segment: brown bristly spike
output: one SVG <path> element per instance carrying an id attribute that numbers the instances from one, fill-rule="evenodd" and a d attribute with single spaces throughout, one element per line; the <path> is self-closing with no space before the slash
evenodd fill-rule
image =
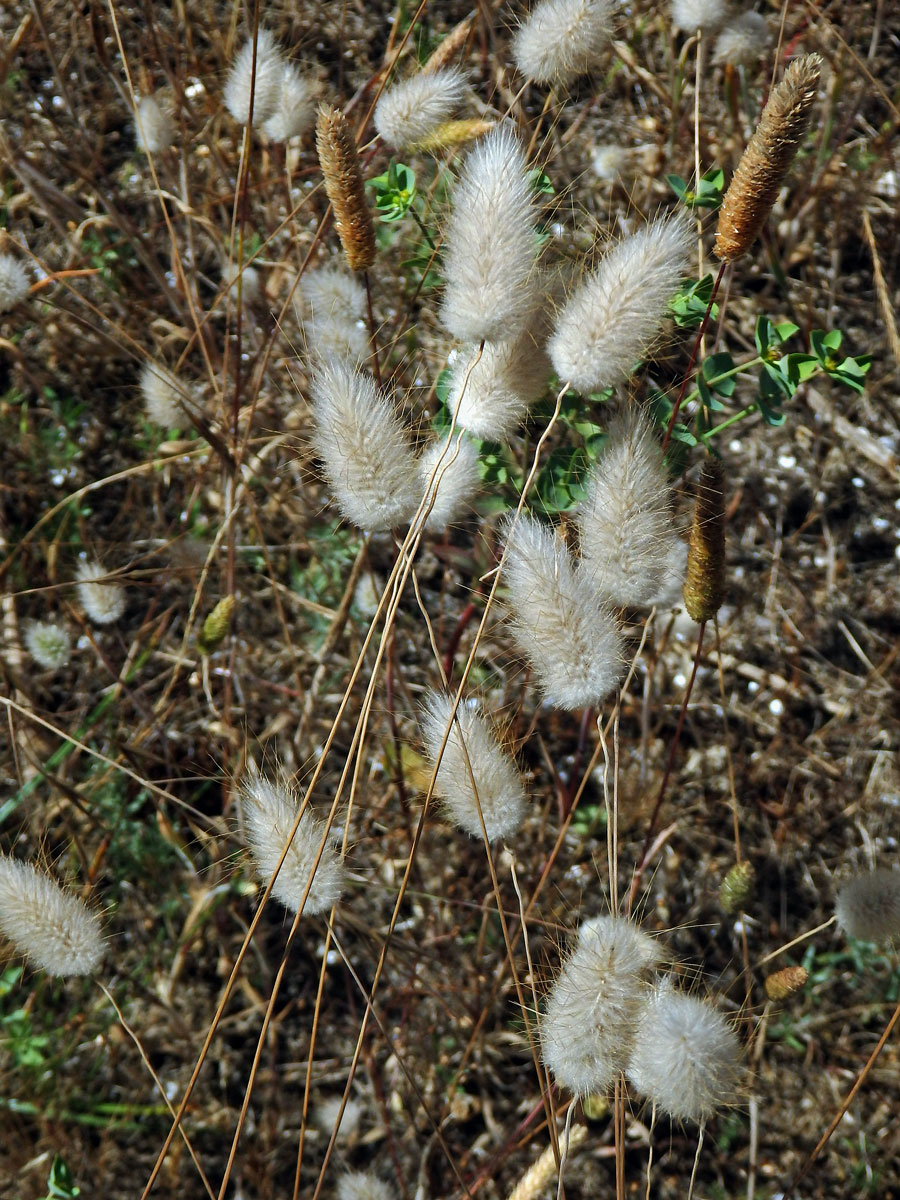
<path id="1" fill-rule="evenodd" d="M 430 73 L 438 71 L 443 69 L 451 64 L 468 39 L 474 19 L 474 13 L 469 15 L 459 22 L 441 42 L 430 56 L 423 67 L 423 71 Z"/>
<path id="2" fill-rule="evenodd" d="M 690 536 L 686 575 L 683 592 L 686 610 L 691 618 L 698 623 L 712 620 L 722 603 L 725 583 L 725 502 L 724 467 L 720 460 L 709 458 L 704 462 L 699 479 Z"/>
<path id="3" fill-rule="evenodd" d="M 319 110 L 316 127 L 316 146 L 327 194 L 334 213 L 335 226 L 349 266 L 354 271 L 365 271 L 373 264 L 375 256 L 375 238 L 372 217 L 366 201 L 362 176 L 356 144 L 346 118 L 341 111 L 324 103 Z"/>
<path id="4" fill-rule="evenodd" d="M 773 88 L 756 129 L 746 148 L 729 186 L 720 209 L 714 250 L 722 261 L 733 262 L 747 252 L 759 235 L 807 129 L 820 75 L 822 60 L 818 54 L 809 54 L 795 60 L 788 68 L 781 82 Z"/>
<path id="5" fill-rule="evenodd" d="M 782 969 L 766 977 L 764 987 L 767 996 L 770 1000 L 778 1002 L 787 999 L 801 990 L 806 985 L 808 978 L 808 970 L 802 966 L 791 966 Z"/>

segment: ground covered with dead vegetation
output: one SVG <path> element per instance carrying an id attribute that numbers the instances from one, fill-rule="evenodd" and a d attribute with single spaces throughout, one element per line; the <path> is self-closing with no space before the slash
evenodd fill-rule
<path id="1" fill-rule="evenodd" d="M 0 1196 L 141 1198 L 152 1175 L 155 1196 L 334 1197 L 347 1171 L 370 1173 L 358 1197 L 504 1200 L 543 1153 L 550 1169 L 517 1198 L 555 1196 L 569 1095 L 543 1069 L 537 1024 L 580 922 L 611 911 L 610 844 L 619 900 L 655 938 L 678 986 L 712 1002 L 741 1036 L 740 1084 L 705 1127 L 693 1195 L 704 1198 L 900 1196 L 897 1027 L 869 1062 L 899 1008 L 897 948 L 852 939 L 830 922 L 840 882 L 853 872 L 897 864 L 900 811 L 898 512 L 900 505 L 900 160 L 900 47 L 888 3 L 760 3 L 759 47 L 738 65 L 675 24 L 669 3 L 623 5 L 601 62 L 562 87 L 526 82 L 509 51 L 526 5 L 456 0 L 275 0 L 257 13 L 319 99 L 343 109 L 359 142 L 377 243 L 367 306 L 355 326 L 420 446 L 448 427 L 445 368 L 456 343 L 441 323 L 442 242 L 456 178 L 472 144 L 508 117 L 534 165 L 543 253 L 568 288 L 622 238 L 708 179 L 711 204 L 692 208 L 694 277 L 716 276 L 715 211 L 772 86 L 792 59 L 815 51 L 824 59 L 807 134 L 754 247 L 725 272 L 702 346 L 698 327 L 709 291 L 687 295 L 620 396 L 651 406 L 663 435 L 682 382 L 714 353 L 753 360 L 760 319 L 797 326 L 785 349 L 809 354 L 814 331 L 842 331 L 791 395 L 746 413 L 714 438 L 726 471 L 727 565 L 724 601 L 702 637 L 679 603 L 621 612 L 630 671 L 604 705 L 572 712 L 547 706 L 510 633 L 502 579 L 482 627 L 506 526 L 534 461 L 526 508 L 576 541 L 575 513 L 613 398 L 567 394 L 550 431 L 557 377 L 506 444 L 478 443 L 480 486 L 449 529 L 424 534 L 389 627 L 378 603 L 396 573 L 405 531 L 361 533 L 336 508 L 313 444 L 309 384 L 319 331 L 302 302 L 302 277 L 326 264 L 344 269 L 310 127 L 285 141 L 239 124 L 223 101 L 229 67 L 254 28 L 253 4 L 12 1 L 0 13 L 0 252 L 24 266 L 29 290 L 0 312 L 0 569 L 2 576 L 0 851 L 45 867 L 103 914 L 107 955 L 93 978 L 50 978 L 0 942 Z M 456 829 L 430 794 L 431 769 L 419 729 L 427 691 L 460 686 L 464 673 L 524 773 L 529 807 L 519 830 L 491 846 Z M 576 1101 L 563 1193 L 572 1199 L 646 1194 L 662 1199 L 688 1196 L 699 1127 L 658 1115 L 623 1085 Z M 253 867 L 238 790 L 254 769 L 293 783 L 336 834 L 347 874 L 336 909 L 293 920 Z M 367 121 L 381 86 L 413 74 L 450 35 L 468 82 L 455 121 L 431 149 L 388 150 Z M 686 530 L 704 446 L 669 442 L 678 520 Z M 80 567 L 98 562 L 125 597 L 97 618 L 75 581 Z M 758 367 L 717 396 L 717 424 L 757 404 Z M 149 95 L 170 125 L 148 155 L 136 142 L 135 105 Z M 169 410 L 149 408 L 140 377 L 148 364 L 172 371 L 179 393 Z M 56 625 L 71 644 L 50 666 L 32 653 L 36 623 Z M 751 863 L 754 882 L 735 904 L 720 889 L 736 862 Z M 775 1001 L 766 980 L 784 967 L 804 967 L 804 985 Z M 857 388 L 840 375 L 844 355 L 861 364 Z"/>

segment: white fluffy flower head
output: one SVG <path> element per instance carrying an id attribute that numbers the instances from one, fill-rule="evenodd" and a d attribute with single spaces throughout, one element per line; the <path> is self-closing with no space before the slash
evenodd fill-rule
<path id="1" fill-rule="evenodd" d="M 50 670 L 56 670 L 66 665 L 69 661 L 71 649 L 71 641 L 67 630 L 60 624 L 34 621 L 26 627 L 24 638 L 26 647 L 33 660 L 40 666 Z"/>
<path id="2" fill-rule="evenodd" d="M 417 463 L 402 425 L 391 403 L 378 389 L 370 376 L 358 373 L 345 363 L 334 359 L 322 364 L 313 374 L 311 388 L 315 426 L 314 445 L 322 460 L 327 478 L 338 505 L 347 519 L 360 528 L 374 531 L 391 529 L 408 521 L 417 508 L 421 493 Z"/>
<path id="3" fill-rule="evenodd" d="M 124 614 L 126 602 L 125 591 L 119 584 L 105 581 L 107 573 L 104 567 L 97 561 L 87 561 L 80 564 L 76 573 L 76 591 L 82 607 L 90 620 L 99 625 L 113 624 Z"/>
<path id="4" fill-rule="evenodd" d="M 542 1025 L 542 1056 L 558 1083 L 578 1096 L 605 1092 L 626 1066 L 650 978 L 661 957 L 656 942 L 625 917 L 606 916 L 593 918 L 582 925 L 574 952 L 563 967 L 549 995 Z"/>
<path id="5" fill-rule="evenodd" d="M 0 313 L 7 312 L 17 305 L 28 293 L 30 285 L 27 271 L 23 264 L 16 258 L 7 254 L 0 254 Z"/>
<path id="6" fill-rule="evenodd" d="M 607 424 L 608 442 L 587 478 L 587 497 L 577 516 L 583 562 L 601 598 L 616 606 L 642 605 L 660 591 L 668 565 L 671 540 L 674 534 L 669 483 L 660 443 L 650 422 L 635 402 L 619 410 Z"/>
<path id="7" fill-rule="evenodd" d="M 706 33 L 715 32 L 728 17 L 728 0 L 672 0 L 671 10 L 673 23 L 675 27 L 687 33 L 694 33 L 699 29 Z"/>
<path id="8" fill-rule="evenodd" d="M 138 148 L 150 155 L 160 154 L 171 145 L 174 132 L 174 125 L 171 113 L 155 96 L 149 95 L 141 98 L 136 105 L 135 114 L 135 138 Z"/>
<path id="9" fill-rule="evenodd" d="M 257 37 L 255 89 L 253 85 L 253 60 L 254 48 L 252 38 L 247 41 L 235 57 L 225 85 L 224 96 L 225 105 L 239 123 L 245 125 L 249 123 L 251 91 L 253 91 L 253 125 L 261 126 L 274 115 L 281 97 L 284 66 L 282 51 L 275 38 L 267 29 L 259 28 Z"/>
<path id="10" fill-rule="evenodd" d="M 539 0 L 517 32 L 512 43 L 512 55 L 522 76 L 540 83 L 556 83 L 564 86 L 595 68 L 601 60 L 612 36 L 615 6 L 613 0 Z"/>
<path id="11" fill-rule="evenodd" d="M 452 116 L 459 106 L 465 93 L 466 75 L 456 67 L 431 72 L 421 72 L 392 85 L 382 94 L 375 109 L 374 120 L 375 127 L 387 145 L 399 150 L 406 149 L 421 141 Z"/>
<path id="12" fill-rule="evenodd" d="M 462 703 L 452 724 L 453 700 L 445 695 L 433 692 L 427 699 L 421 722 L 423 736 L 430 761 L 436 762 L 446 735 L 447 739 L 436 777 L 436 791 L 448 815 L 455 824 L 473 837 L 483 838 L 479 804 L 488 841 L 513 835 L 520 828 L 526 814 L 526 799 L 523 783 L 513 760 L 500 745 L 490 724 L 472 703 Z"/>
<path id="13" fill-rule="evenodd" d="M 340 898 L 344 880 L 343 866 L 330 836 L 326 836 L 325 825 L 307 808 L 303 814 L 271 893 L 291 912 L 297 913 L 309 886 L 303 911 L 310 915 L 329 911 Z M 275 871 L 296 819 L 299 806 L 298 798 L 290 787 L 270 781 L 253 772 L 241 785 L 242 807 L 249 845 L 260 876 L 266 884 Z"/>
<path id="14" fill-rule="evenodd" d="M 336 1191 L 337 1200 L 395 1200 L 395 1194 L 391 1187 L 372 1172 L 355 1171 L 346 1173 L 338 1179 Z"/>
<path id="15" fill-rule="evenodd" d="M 141 369 L 140 386 L 146 415 L 151 422 L 166 429 L 176 428 L 184 424 L 184 413 L 180 401 L 182 389 L 176 377 L 166 368 L 156 363 L 148 363 Z"/>
<path id="16" fill-rule="evenodd" d="M 620 680 L 625 667 L 620 634 L 612 614 L 601 604 L 586 572 L 577 569 L 558 533 L 530 517 L 522 516 L 509 532 L 505 573 L 514 637 L 531 664 L 546 702 L 556 707 L 573 710 L 602 703 Z"/>
<path id="17" fill-rule="evenodd" d="M 61 888 L 50 876 L 23 861 L 0 855 L 0 930 L 33 964 L 52 975 L 84 975 L 92 973 L 100 964 L 104 953 L 104 945 L 99 918 L 86 907 L 80 899 Z"/>
<path id="18" fill-rule="evenodd" d="M 446 437 L 439 438 L 426 449 L 419 461 L 419 471 L 423 489 L 429 504 L 433 496 L 433 503 L 425 527 L 434 531 L 442 531 L 470 510 L 473 499 L 480 487 L 480 482 L 477 452 L 471 442 L 456 435 L 448 447 Z"/>
<path id="19" fill-rule="evenodd" d="M 735 1030 L 725 1017 L 708 1003 L 679 991 L 666 979 L 656 988 L 644 1007 L 636 1031 L 627 1073 L 634 1086 L 659 1110 L 676 1120 L 690 1120 L 703 1125 L 715 1111 L 737 1100 L 740 1079 L 741 1044 Z"/>
<path id="20" fill-rule="evenodd" d="M 291 64 L 285 64 L 282 70 L 273 110 L 262 124 L 263 133 L 272 142 L 285 142 L 306 132 L 314 123 L 316 114 L 315 89 L 313 81 L 302 74 Z"/>
<path id="21" fill-rule="evenodd" d="M 454 336 L 467 342 L 494 341 L 515 337 L 533 313 L 537 298 L 537 262 L 538 244 L 534 228 L 537 216 L 524 150 L 510 124 L 498 125 L 468 153 L 452 196 L 452 210 L 445 242 L 445 290 L 441 312 L 442 321 Z"/>
<path id="22" fill-rule="evenodd" d="M 370 351 L 368 334 L 363 321 L 366 309 L 365 289 L 354 274 L 337 266 L 326 266 L 303 273 L 298 284 L 302 300 L 300 315 L 310 356 L 320 362 L 333 358 L 348 358 L 355 364 L 366 358 Z"/>
<path id="23" fill-rule="evenodd" d="M 674 218 L 658 218 L 608 251 L 595 271 L 575 290 L 560 315 L 548 350 L 558 376 L 585 394 L 624 383 L 657 335 L 667 313 L 668 304 L 688 267 L 692 235 L 688 219 L 680 214 Z"/>
<path id="24" fill-rule="evenodd" d="M 727 22 L 721 29 L 716 39 L 713 60 L 719 64 L 730 64 L 736 66 L 750 66 L 757 62 L 766 54 L 771 38 L 767 20 L 764 15 L 751 10 L 740 14 Z"/>

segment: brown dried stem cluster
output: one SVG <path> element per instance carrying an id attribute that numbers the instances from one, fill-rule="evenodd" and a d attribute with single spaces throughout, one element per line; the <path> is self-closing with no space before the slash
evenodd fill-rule
<path id="1" fill-rule="evenodd" d="M 349 266 L 353 271 L 365 271 L 372 266 L 375 256 L 375 239 L 373 221 L 367 204 L 357 148 L 346 118 L 341 111 L 324 103 L 320 108 L 316 126 L 316 146 L 327 194 L 334 213 L 335 226 Z"/>
<path id="2" fill-rule="evenodd" d="M 810 54 L 794 61 L 788 68 L 781 82 L 772 90 L 755 131 L 733 176 L 720 210 L 714 250 L 720 259 L 730 263 L 742 256 L 756 240 L 794 158 L 807 128 L 820 74 L 822 59 L 818 54 Z"/>

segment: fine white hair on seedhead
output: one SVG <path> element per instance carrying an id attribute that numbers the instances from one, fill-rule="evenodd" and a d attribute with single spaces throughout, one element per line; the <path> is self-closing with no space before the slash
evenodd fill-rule
<path id="1" fill-rule="evenodd" d="M 625 917 L 603 916 L 590 919 L 581 926 L 574 951 L 564 965 L 549 995 L 541 1026 L 543 1059 L 558 1083 L 577 1096 L 604 1093 L 625 1068 L 652 974 L 662 958 L 656 942 Z"/>
<path id="2" fill-rule="evenodd" d="M 174 125 L 171 112 L 152 95 L 141 97 L 135 108 L 135 140 L 138 148 L 151 155 L 161 153 L 171 145 L 174 132 Z"/>
<path id="3" fill-rule="evenodd" d="M 474 346 L 458 351 L 451 365 L 446 404 L 450 414 L 456 416 L 457 423 L 477 437 L 500 442 L 505 441 L 525 416 L 530 408 L 545 392 L 552 368 L 546 349 L 546 343 L 552 327 L 552 300 L 557 280 L 544 273 L 540 280 L 536 306 L 518 335 L 501 341 L 486 341 L 483 347 Z"/>
<path id="4" fill-rule="evenodd" d="M 601 703 L 619 683 L 625 668 L 621 633 L 613 616 L 598 597 L 586 573 L 578 570 L 559 534 L 532 517 L 522 516 L 508 527 L 505 575 L 514 639 L 531 664 L 545 700 L 554 707 L 573 710 Z"/>
<path id="5" fill-rule="evenodd" d="M 558 376 L 584 394 L 619 385 L 629 377 L 658 334 L 672 298 L 689 266 L 692 232 L 687 216 L 680 214 L 675 217 L 659 217 L 608 251 L 597 268 L 578 286 L 561 311 L 548 350 Z"/>
<path id="6" fill-rule="evenodd" d="M 467 155 L 452 195 L 452 208 L 445 241 L 444 271 L 446 283 L 441 312 L 442 322 L 454 336 L 465 342 L 494 341 L 516 337 L 534 311 L 536 297 L 538 241 L 535 229 L 538 214 L 523 145 L 509 123 L 493 128 Z"/>
<path id="7" fill-rule="evenodd" d="M 357 364 L 367 357 L 370 351 L 369 339 L 364 320 L 366 309 L 366 295 L 364 287 L 355 275 L 337 266 L 324 266 L 304 273 L 300 278 L 298 285 L 302 300 L 300 315 L 304 330 L 309 354 L 316 360 L 323 361 L 333 358 L 347 358 Z"/>
<path id="8" fill-rule="evenodd" d="M 0 314 L 9 311 L 28 294 L 30 286 L 28 273 L 23 263 L 11 255 L 0 253 Z"/>
<path id="9" fill-rule="evenodd" d="M 435 790 L 447 814 L 455 825 L 473 837 L 483 838 L 479 810 L 479 804 L 489 842 L 515 834 L 523 823 L 526 812 L 526 797 L 523 782 L 514 761 L 499 743 L 491 725 L 471 701 L 460 705 L 453 721 L 454 701 L 444 694 L 433 692 L 427 698 L 421 721 L 421 730 L 428 755 L 433 765 L 437 760 L 446 735 L 447 740 L 436 776 Z"/>
<path id="10" fill-rule="evenodd" d="M 718 64 L 729 64 L 735 66 L 749 66 L 759 61 L 767 52 L 771 38 L 768 23 L 764 15 L 751 10 L 740 14 L 731 19 L 721 28 L 716 39 L 713 57 L 713 61 Z"/>
<path id="11" fill-rule="evenodd" d="M 326 826 L 307 808 L 303 813 L 272 891 L 273 895 L 293 914 L 299 910 L 308 886 L 309 890 L 303 910 L 306 915 L 328 912 L 340 899 L 344 883 L 344 868 L 331 836 L 326 834 Z M 261 879 L 267 883 L 275 871 L 297 816 L 300 801 L 293 789 L 283 783 L 276 783 L 253 772 L 242 782 L 240 792 L 248 844 Z"/>
<path id="12" fill-rule="evenodd" d="M 663 556 L 663 564 L 658 581 L 658 587 L 645 601 L 643 606 L 648 608 L 655 607 L 660 613 L 684 608 L 683 589 L 687 566 L 688 546 L 677 534 L 672 534 L 667 540 Z"/>
<path id="13" fill-rule="evenodd" d="M 731 1023 L 709 1003 L 677 990 L 669 980 L 663 980 L 653 991 L 643 1006 L 635 1033 L 627 1074 L 634 1087 L 661 1112 L 676 1120 L 690 1120 L 703 1125 L 718 1109 L 737 1101 L 740 1083 L 741 1043 Z"/>
<path id="14" fill-rule="evenodd" d="M 50 670 L 56 670 L 66 665 L 69 661 L 71 650 L 71 642 L 69 634 L 65 627 L 56 623 L 35 621 L 26 625 L 24 633 L 25 646 L 33 660 L 40 666 Z"/>
<path id="15" fill-rule="evenodd" d="M 253 61 L 254 47 L 252 38 L 245 42 L 233 61 L 224 89 L 224 102 L 233 117 L 242 125 L 249 124 L 251 91 L 253 91 L 253 124 L 260 127 L 274 115 L 279 102 L 285 64 L 282 51 L 273 33 L 260 27 L 257 34 L 255 88 L 253 86 Z"/>
<path id="16" fill-rule="evenodd" d="M 608 603 L 619 606 L 643 605 L 660 590 L 668 564 L 671 540 L 674 535 L 671 491 L 662 449 L 651 422 L 635 402 L 619 408 L 607 424 L 608 441 L 586 479 L 586 498 L 577 516 L 583 566 L 600 596 Z"/>
<path id="17" fill-rule="evenodd" d="M 430 72 L 421 72 L 390 86 L 381 96 L 376 106 L 374 117 L 375 128 L 388 146 L 398 150 L 406 149 L 425 139 L 457 111 L 465 94 L 468 76 L 456 67 Z"/>
<path id="18" fill-rule="evenodd" d="M 456 437 L 447 447 L 447 437 L 441 437 L 427 447 L 419 461 L 419 471 L 426 502 L 433 502 L 425 527 L 433 531 L 443 531 L 471 509 L 473 498 L 480 489 L 480 481 L 477 451 L 470 441 Z"/>
<path id="19" fill-rule="evenodd" d="M 29 863 L 6 856 L 0 856 L 0 930 L 31 963 L 49 974 L 60 976 L 92 974 L 100 964 L 105 948 L 99 918 L 77 897 L 64 890 L 55 880 Z"/>
<path id="20" fill-rule="evenodd" d="M 337 1200 L 395 1200 L 395 1194 L 392 1188 L 372 1172 L 355 1171 L 346 1173 L 338 1179 L 336 1188 Z"/>
<path id="21" fill-rule="evenodd" d="M 80 564 L 76 573 L 76 591 L 80 604 L 91 621 L 99 625 L 107 625 L 115 622 L 124 614 L 126 603 L 125 591 L 119 584 L 105 581 L 106 570 L 98 561 L 85 561 Z"/>
<path id="22" fill-rule="evenodd" d="M 421 495 L 418 465 L 403 426 L 392 404 L 377 387 L 371 376 L 360 373 L 343 361 L 332 359 L 318 366 L 311 377 L 312 408 L 315 427 L 313 441 L 338 506 L 349 521 L 363 530 L 385 531 L 408 522 L 418 506 Z"/>
<path id="23" fill-rule="evenodd" d="M 358 1135 L 364 1111 L 362 1104 L 353 1098 L 348 1098 L 341 1111 L 343 1100 L 342 1096 L 332 1096 L 321 1099 L 311 1113 L 312 1124 L 321 1132 L 330 1135 L 337 1124 L 340 1139 L 346 1142 L 355 1140 Z"/>
<path id="24" fill-rule="evenodd" d="M 698 29 L 706 33 L 715 32 L 725 21 L 729 14 L 729 5 L 727 0 L 672 0 L 671 8 L 672 20 L 675 27 L 687 33 L 695 33 Z"/>
<path id="25" fill-rule="evenodd" d="M 555 83 L 564 87 L 578 77 L 593 70 L 602 59 L 613 33 L 615 5 L 613 0 L 539 0 L 514 36 L 511 48 L 516 66 L 523 76 L 538 83 Z"/>
<path id="26" fill-rule="evenodd" d="M 166 429 L 176 428 L 185 424 L 185 417 L 181 402 L 184 390 L 176 377 L 165 367 L 157 363 L 147 362 L 142 369 L 139 382 L 146 415 L 151 422 Z"/>
<path id="27" fill-rule="evenodd" d="M 851 876 L 842 883 L 837 894 L 835 908 L 838 924 L 849 937 L 875 942 L 892 940 L 900 936 L 900 869 L 879 868 Z"/>
<path id="28" fill-rule="evenodd" d="M 314 125 L 316 115 L 315 82 L 301 73 L 290 63 L 283 65 L 275 99 L 274 108 L 262 125 L 263 132 L 270 141 L 278 143 L 287 141 L 304 133 Z"/>

